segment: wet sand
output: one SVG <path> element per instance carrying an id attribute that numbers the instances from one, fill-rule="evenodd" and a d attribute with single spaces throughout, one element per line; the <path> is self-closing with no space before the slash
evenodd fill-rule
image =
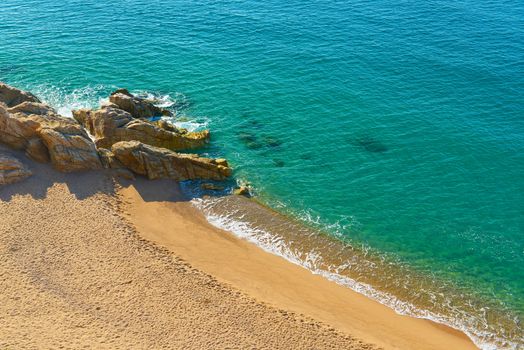
<path id="1" fill-rule="evenodd" d="M 0 189 L 0 348 L 13 349 L 39 348 L 176 349 L 371 349 L 474 349 L 472 343 L 462 334 L 426 321 L 396 315 L 393 311 L 362 296 L 312 274 L 210 225 L 200 213 L 182 198 L 174 182 L 164 181 L 151 182 L 141 179 L 117 189 L 108 173 L 59 174 L 48 166 L 32 163 L 17 154 L 35 172 L 32 178 Z"/>
<path id="2" fill-rule="evenodd" d="M 127 218 L 138 230 L 143 237 L 164 247 L 181 257 L 197 268 L 208 273 L 265 303 L 311 317 L 340 331 L 372 344 L 388 349 L 476 349 L 471 340 L 461 332 L 430 321 L 399 315 L 389 308 L 349 289 L 338 285 L 310 272 L 279 257 L 266 252 L 255 246 L 209 224 L 201 213 L 185 200 L 175 186 L 165 181 L 157 181 L 153 184 L 139 180 L 120 190 Z"/>

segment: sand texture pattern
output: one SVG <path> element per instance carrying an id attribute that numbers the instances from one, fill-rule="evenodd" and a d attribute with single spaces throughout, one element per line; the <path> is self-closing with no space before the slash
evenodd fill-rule
<path id="1" fill-rule="evenodd" d="M 30 163 L 35 175 L 21 183 L 0 188 L 0 349 L 94 348 L 99 349 L 369 349 L 375 348 L 311 319 L 264 304 L 196 269 L 170 252 L 142 238 L 118 211 L 119 203 L 110 178 L 106 173 L 60 174 L 45 165 Z"/>

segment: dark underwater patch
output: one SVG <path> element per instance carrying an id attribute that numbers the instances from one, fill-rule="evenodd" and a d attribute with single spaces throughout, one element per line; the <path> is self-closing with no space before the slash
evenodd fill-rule
<path id="1" fill-rule="evenodd" d="M 284 161 L 283 161 L 279 159 L 273 159 L 273 162 L 276 167 L 284 167 L 285 165 Z"/>
<path id="2" fill-rule="evenodd" d="M 311 153 L 305 153 L 300 155 L 300 159 L 305 160 L 311 160 L 313 156 L 312 155 Z"/>
<path id="3" fill-rule="evenodd" d="M 238 136 L 239 140 L 249 149 L 273 148 L 280 146 L 282 142 L 276 138 L 272 136 L 266 135 L 258 137 L 254 132 L 248 132 L 244 131 L 239 133 Z"/>
<path id="4" fill-rule="evenodd" d="M 262 148 L 263 145 L 258 141 L 257 137 L 254 133 L 246 132 L 240 132 L 238 135 L 239 140 L 249 149 L 255 150 L 258 149 Z"/>
<path id="5" fill-rule="evenodd" d="M 275 137 L 266 135 L 266 136 L 263 137 L 263 143 L 269 147 L 273 147 L 272 148 L 280 146 L 282 143 L 283 142 L 276 138 Z"/>
<path id="6" fill-rule="evenodd" d="M 389 151 L 388 150 L 387 146 L 380 141 L 372 137 L 368 136 L 365 136 L 355 139 L 354 144 L 362 148 L 368 152 L 375 153 L 383 153 L 387 151 Z"/>

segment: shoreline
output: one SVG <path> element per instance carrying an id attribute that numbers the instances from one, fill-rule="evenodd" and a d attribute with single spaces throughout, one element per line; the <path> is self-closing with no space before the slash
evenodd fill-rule
<path id="1" fill-rule="evenodd" d="M 143 238 L 158 244 L 184 259 L 197 268 L 265 303 L 311 317 L 353 336 L 386 349 L 450 349 L 477 349 L 469 337 L 460 331 L 432 321 L 398 314 L 392 309 L 346 287 L 341 286 L 300 266 L 294 264 L 228 232 L 222 230 L 209 223 L 202 213 L 189 202 L 177 188 L 166 194 L 164 188 L 176 186 L 171 182 L 143 183 L 141 178 L 118 190 L 124 204 L 121 210 Z"/>
<path id="2" fill-rule="evenodd" d="M 282 329 L 282 336 L 290 335 L 296 315 L 312 319 L 310 325 L 320 329 L 328 324 L 330 331 L 357 337 L 367 343 L 356 348 L 419 349 L 475 348 L 471 340 L 463 333 L 431 321 L 398 314 L 392 309 L 364 295 L 336 283 L 309 266 L 256 242 L 233 229 L 229 232 L 212 225 L 212 220 L 196 208 L 182 190 L 179 182 L 193 179 L 222 181 L 232 176 L 232 170 L 226 159 L 203 157 L 175 152 L 202 147 L 209 142 L 209 131 L 193 132 L 178 128 L 163 120 L 155 121 L 147 119 L 152 115 L 172 115 L 171 111 L 165 110 L 121 88 L 111 93 L 108 103 L 102 103 L 99 109 L 82 109 L 73 111 L 74 120 L 57 115 L 53 108 L 41 103 L 36 96 L 4 84 L 2 88 L 6 104 L 0 104 L 3 123 L 4 142 L 16 149 L 25 150 L 26 156 L 41 163 L 51 163 L 56 170 L 34 162 L 29 166 L 20 151 L 5 151 L 3 183 L 23 181 L 0 192 L 8 224 L 0 225 L 2 236 L 24 233 L 31 235 L 26 229 L 12 230 L 9 225 L 17 228 L 26 226 L 18 217 L 27 213 L 19 207 L 20 203 L 36 216 L 35 207 L 59 218 L 58 225 L 66 224 L 63 228 L 47 228 L 47 236 L 35 241 L 33 248 L 41 249 L 40 245 L 48 243 L 53 250 L 60 242 L 48 241 L 54 234 L 78 233 L 81 229 L 88 231 L 92 213 L 72 213 L 60 203 L 69 201 L 72 206 L 81 207 L 84 202 L 100 213 L 106 208 L 115 219 L 116 234 L 131 231 L 158 249 L 177 259 L 181 258 L 199 271 L 224 283 L 230 292 L 241 290 L 259 306 L 265 305 L 294 314 L 288 329 Z M 53 275 L 43 286 L 37 281 L 29 282 L 68 302 L 59 291 L 92 277 L 74 269 L 71 273 L 77 280 L 64 285 Z M 239 200 L 238 205 L 255 212 L 261 221 L 272 222 L 255 203 L 240 196 L 225 196 L 225 202 Z M 292 247 L 298 260 L 314 251 L 299 249 L 312 243 L 304 236 L 297 235 L 294 240 L 305 244 Z M 254 311 L 240 306 L 229 300 L 230 307 L 242 309 L 247 315 L 246 322 L 253 322 Z M 300 345 L 306 348 L 318 348 L 314 341 L 319 335 L 309 331 L 309 341 Z M 111 231 L 102 220 L 102 233 L 93 232 L 95 241 Z M 32 231 L 40 231 L 39 223 L 46 227 L 46 217 L 33 220 L 38 226 L 30 226 Z M 79 261 L 93 253 L 93 247 L 85 246 Z M 275 341 L 262 332 L 260 340 L 266 346 Z M 98 173 L 68 174 L 80 170 L 98 170 Z M 213 334 L 218 331 L 203 321 L 202 326 Z M 190 311 L 190 315 L 203 315 L 197 306 Z M 170 179 L 150 182 L 133 174 L 145 176 L 149 179 Z M 115 179 L 121 178 L 137 181 L 129 183 L 122 179 L 123 188 Z M 69 188 L 62 195 L 55 192 L 65 185 Z M 34 275 L 56 273 L 40 269 Z M 336 337 L 324 342 L 336 344 L 340 339 Z M 221 322 L 222 318 L 219 313 L 211 322 Z M 19 257 L 13 254 L 14 265 L 20 264 Z M 45 248 L 35 256 L 47 256 Z M 98 270 L 109 267 L 95 263 Z M 129 307 L 134 308 L 144 306 L 140 302 Z M 272 315 L 272 311 L 263 311 L 264 316 Z M 69 219 L 79 227 L 67 225 Z M 192 287 L 179 291 L 184 295 Z M 203 287 L 193 280 L 194 287 Z M 388 268 L 383 276 L 391 275 Z M 159 289 L 162 294 L 170 294 L 165 290 Z M 16 273 L 24 272 L 15 268 Z M 225 302 L 219 298 L 215 302 Z"/>
<path id="3" fill-rule="evenodd" d="M 2 215 L 0 226 L 0 276 L 4 289 L 0 296 L 0 348 L 63 348 L 130 349 L 142 348 L 167 349 L 221 349 L 225 348 L 260 349 L 333 349 L 378 350 L 378 348 L 310 317 L 266 304 L 199 269 L 192 263 L 141 236 L 119 210 L 125 204 L 117 193 L 111 173 L 103 171 L 67 174 L 60 173 L 47 165 L 37 164 L 24 159 L 23 163 L 36 173 L 24 181 L 0 188 L 0 208 Z M 139 182 L 158 187 L 158 183 L 139 178 Z M 20 152 L 5 149 L 5 153 L 20 156 Z"/>

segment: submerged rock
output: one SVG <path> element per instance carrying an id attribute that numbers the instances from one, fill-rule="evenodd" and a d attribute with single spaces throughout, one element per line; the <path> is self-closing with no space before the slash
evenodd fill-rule
<path id="1" fill-rule="evenodd" d="M 11 184 L 22 180 L 32 175 L 32 172 L 28 169 L 17 159 L 13 157 L 5 155 L 0 154 L 0 185 Z"/>
<path id="2" fill-rule="evenodd" d="M 0 82 L 0 102 L 2 102 L 8 107 L 13 107 L 20 104 L 24 102 L 30 102 L 41 103 L 41 101 L 35 96 L 29 92 L 23 91 L 8 85 L 4 83 Z"/>
<path id="3" fill-rule="evenodd" d="M 278 147 L 282 145 L 282 141 L 272 136 L 266 135 L 261 136 L 251 132 L 247 132 L 243 131 L 238 134 L 239 140 L 244 143 L 247 148 L 255 150 L 263 148 L 274 148 Z"/>
<path id="4" fill-rule="evenodd" d="M 135 119 L 129 112 L 116 108 L 108 107 L 95 110 L 82 109 L 73 111 L 74 118 L 81 124 L 94 136 L 97 147 L 109 148 L 114 144 L 121 141 L 138 141 L 152 146 L 166 148 L 175 151 L 179 150 L 200 148 L 206 145 L 209 141 L 210 136 L 209 131 L 193 132 L 182 131 L 173 126 L 169 128 L 164 125 L 160 127 L 151 122 L 139 119 Z"/>
<path id="5" fill-rule="evenodd" d="M 365 150 L 369 152 L 376 153 L 380 153 L 385 152 L 389 149 L 381 142 L 380 141 L 368 136 L 364 136 L 366 137 L 360 137 L 355 140 L 356 145 L 360 146 L 361 147 Z"/>
<path id="6" fill-rule="evenodd" d="M 305 153 L 300 155 L 300 159 L 305 160 L 311 160 L 313 157 L 311 153 Z"/>
<path id="7" fill-rule="evenodd" d="M 282 141 L 272 136 L 269 136 L 267 135 L 263 137 L 263 141 L 266 146 L 274 148 L 274 147 L 278 147 L 282 145 Z"/>
<path id="8" fill-rule="evenodd" d="M 171 115 L 171 113 L 167 110 L 159 107 L 155 105 L 150 101 L 133 95 L 125 89 L 119 89 L 113 92 L 109 98 L 110 102 L 118 106 L 119 108 L 128 112 L 135 118 L 148 118 L 156 116 Z"/>
<path id="9" fill-rule="evenodd" d="M 243 142 L 247 148 L 255 150 L 258 149 L 262 148 L 263 146 L 258 140 L 255 134 L 247 132 L 240 132 L 238 135 L 239 140 Z"/>
<path id="10" fill-rule="evenodd" d="M 202 190 L 219 191 L 223 191 L 225 188 L 226 187 L 222 186 L 212 183 L 203 183 L 199 186 Z"/>
<path id="11" fill-rule="evenodd" d="M 124 141 L 116 143 L 112 146 L 112 151 L 116 158 L 127 168 L 138 174 L 147 176 L 149 179 L 168 178 L 181 181 L 184 180 L 205 179 L 214 180 L 224 180 L 231 175 L 232 171 L 229 167 L 217 164 L 216 160 L 207 158 L 203 158 L 193 154 L 184 154 L 176 153 L 166 149 L 150 146 L 137 141 L 124 142 Z"/>
<path id="12" fill-rule="evenodd" d="M 285 165 L 284 161 L 283 161 L 279 159 L 273 159 L 273 162 L 276 167 L 284 167 Z"/>

